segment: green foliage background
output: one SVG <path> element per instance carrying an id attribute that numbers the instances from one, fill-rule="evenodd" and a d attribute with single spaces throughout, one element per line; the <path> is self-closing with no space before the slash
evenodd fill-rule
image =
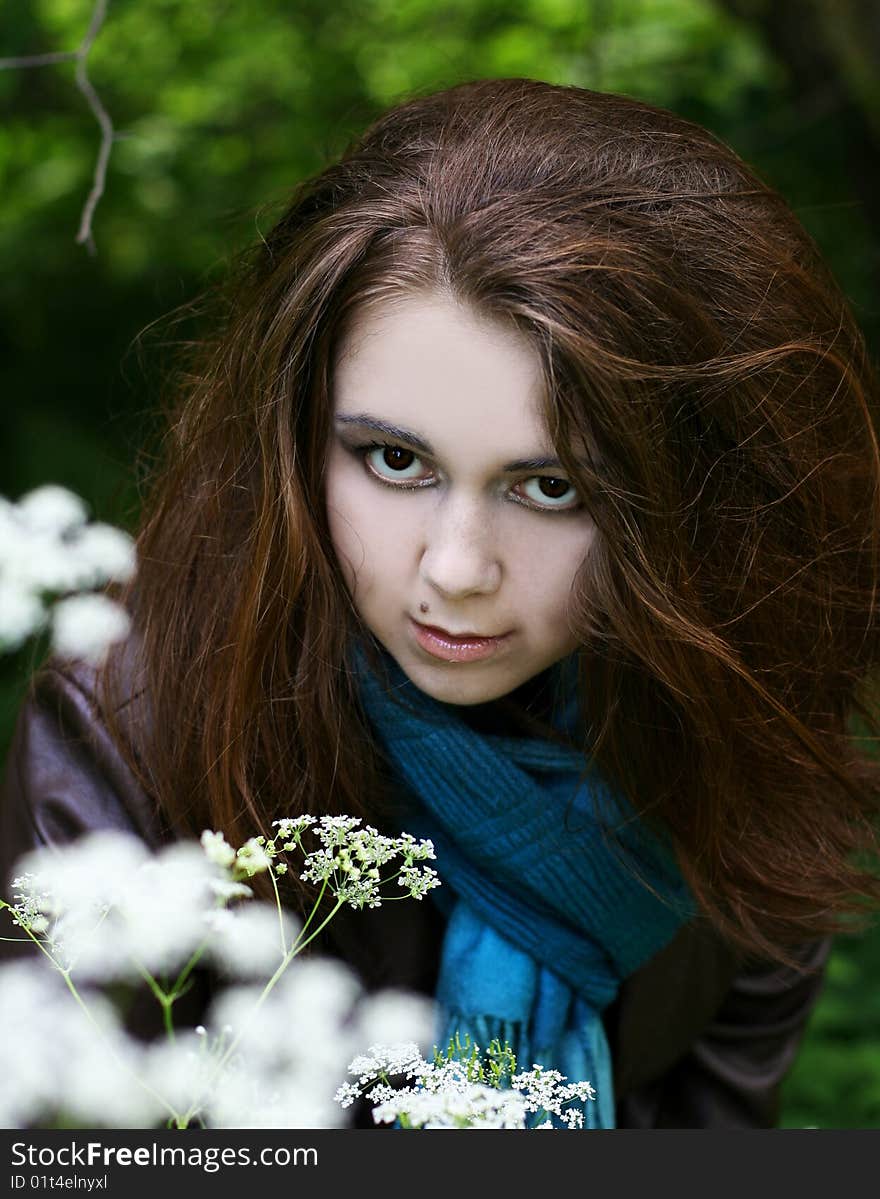
<path id="1" fill-rule="evenodd" d="M 782 191 L 818 241 L 850 297 L 876 355 L 880 324 L 875 292 L 880 258 L 875 179 L 864 159 L 863 147 L 880 129 L 880 96 L 867 39 L 860 37 L 860 0 L 787 0 L 775 6 L 758 0 L 320 0 L 113 0 L 88 59 L 88 72 L 116 128 L 106 187 L 94 218 L 95 255 L 74 242 L 99 147 L 99 129 L 74 81 L 74 63 L 0 71 L 0 396 L 0 493 L 13 497 L 47 480 L 66 484 L 87 499 L 98 517 L 129 526 L 137 519 L 137 453 L 150 439 L 169 335 L 153 332 L 154 323 L 216 278 L 231 253 L 261 234 L 295 182 L 324 164 L 381 109 L 412 91 L 429 91 L 467 78 L 518 75 L 627 93 L 676 110 L 715 131 Z M 880 932 L 837 940 L 824 993 L 785 1089 L 784 1126 L 880 1127 Z M 10 57 L 76 49 L 89 25 L 93 0 L 19 0 L 0 9 L 0 54 Z M 4 752 L 38 647 L 0 661 L 0 755 Z M 817 80 L 806 56 L 810 37 L 822 57 Z"/>

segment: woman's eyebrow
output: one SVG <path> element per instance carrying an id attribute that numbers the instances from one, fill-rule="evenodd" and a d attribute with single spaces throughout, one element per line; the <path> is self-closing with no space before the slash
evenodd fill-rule
<path id="1" fill-rule="evenodd" d="M 421 453 L 434 457 L 436 453 L 430 443 L 414 432 L 366 414 L 354 414 L 352 415 L 337 415 L 335 419 L 336 425 L 357 426 L 385 436 L 394 441 L 404 442 Z M 516 473 L 526 470 L 561 469 L 563 465 L 556 456 L 537 456 L 510 461 L 501 468 L 504 473 Z"/>

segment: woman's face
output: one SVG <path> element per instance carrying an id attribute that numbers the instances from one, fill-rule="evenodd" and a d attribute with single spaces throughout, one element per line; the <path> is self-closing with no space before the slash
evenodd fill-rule
<path id="1" fill-rule="evenodd" d="M 438 701 L 469 706 L 502 697 L 576 648 L 567 619 L 567 605 L 576 575 L 594 537 L 594 525 L 562 471 L 541 418 L 542 375 L 536 353 L 520 333 L 484 319 L 440 293 L 407 297 L 356 318 L 339 348 L 334 373 L 334 423 L 326 474 L 326 500 L 332 542 L 356 607 L 365 623 L 416 686 Z"/>

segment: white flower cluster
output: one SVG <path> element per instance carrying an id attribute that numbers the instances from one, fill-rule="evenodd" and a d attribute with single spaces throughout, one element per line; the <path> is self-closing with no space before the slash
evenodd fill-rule
<path id="1" fill-rule="evenodd" d="M 100 663 L 109 645 L 127 635 L 131 623 L 121 606 L 94 590 L 109 582 L 127 582 L 135 572 L 134 542 L 126 532 L 107 524 L 89 521 L 84 501 L 65 488 L 48 484 L 29 493 L 15 504 L 0 496 L 0 652 L 17 649 L 29 637 L 50 625 L 53 650 L 62 656 Z"/>
<path id="2" fill-rule="evenodd" d="M 0 969 L 0 1020 L 6 1033 L 0 1042 L 0 1068 L 4 1082 L 0 1090 L 0 1128 L 45 1126 L 61 1120 L 80 1127 L 149 1127 L 169 1114 L 140 1078 L 145 1072 L 145 1049 L 123 1031 L 117 1010 L 101 993 L 83 992 L 87 1012 L 75 1003 L 61 976 L 38 960 L 28 959 L 3 965 Z"/>
<path id="3" fill-rule="evenodd" d="M 277 840 L 265 843 L 264 847 L 270 856 L 299 849 L 305 854 L 305 868 L 301 875 L 302 880 L 327 886 L 337 899 L 356 909 L 377 907 L 392 897 L 381 893 L 382 886 L 394 881 L 407 893 L 396 897 L 421 899 L 440 882 L 435 870 L 420 863 L 436 858 L 431 840 L 417 840 L 407 833 L 393 839 L 383 835 L 370 825 L 363 826 L 359 817 L 326 815 L 322 817 L 303 816 L 274 821 L 279 830 Z M 303 844 L 303 834 L 309 829 L 319 840 L 319 848 L 308 852 Z M 396 866 L 392 871 L 383 870 L 391 862 Z"/>
<path id="4" fill-rule="evenodd" d="M 238 1051 L 229 1064 L 223 1085 L 214 1087 L 203 1114 L 209 1126 L 242 1128 L 335 1127 L 345 1124 L 348 1115 L 334 1101 L 334 1092 L 352 1054 L 383 1031 L 428 1042 L 433 1029 L 434 1005 L 419 996 L 388 990 L 365 996 L 348 967 L 330 958 L 310 957 L 294 964 L 260 1007 L 256 987 L 228 988 L 218 999 L 208 1015 L 213 1027 L 241 1029 Z"/>
<path id="5" fill-rule="evenodd" d="M 335 1100 L 345 1108 L 364 1095 L 373 1105 L 373 1121 L 413 1129 L 478 1128 L 584 1128 L 583 1102 L 596 1100 L 596 1091 L 589 1082 L 568 1083 L 562 1073 L 537 1066 L 501 1079 L 484 1069 L 474 1070 L 474 1061 L 479 1059 L 480 1049 L 475 1045 L 466 1061 L 452 1056 L 427 1062 L 415 1044 L 375 1045 L 349 1063 L 349 1073 L 356 1076 L 356 1082 L 347 1082 L 338 1089 Z M 404 1078 L 410 1085 L 392 1086 L 391 1078 Z"/>
<path id="6" fill-rule="evenodd" d="M 13 880 L 13 921 L 41 937 L 61 969 L 74 973 L 78 979 L 134 982 L 145 974 L 162 975 L 183 967 L 197 950 L 209 962 L 248 977 L 268 976 L 279 965 L 288 947 L 279 937 L 278 915 L 270 905 L 256 902 L 232 909 L 225 906 L 231 898 L 252 896 L 249 888 L 229 878 L 229 870 L 217 864 L 197 843 L 180 841 L 152 854 L 141 841 L 126 833 L 109 830 L 94 832 L 59 852 L 44 848 L 33 851 L 20 860 L 21 875 Z M 285 935 L 288 939 L 298 931 L 286 916 Z"/>
<path id="7" fill-rule="evenodd" d="M 535 1064 L 532 1069 L 513 1075 L 510 1085 L 522 1095 L 527 1111 L 555 1117 L 567 1128 L 584 1128 L 583 1103 L 596 1101 L 597 1095 L 591 1081 L 569 1082 L 559 1071 L 547 1069 Z M 554 1127 L 549 1121 L 539 1127 Z"/>
<path id="8" fill-rule="evenodd" d="M 337 1127 L 346 1121 L 333 1093 L 353 1053 L 378 1036 L 429 1037 L 433 1014 L 430 1003 L 391 991 L 367 997 L 348 967 L 317 957 L 296 961 L 304 928 L 280 907 L 256 901 L 243 879 L 271 866 L 263 838 L 252 839 L 236 852 L 219 833 L 207 830 L 199 843 L 179 842 L 152 854 L 137 838 L 118 832 L 95 832 L 60 850 L 44 848 L 22 857 L 9 911 L 15 924 L 43 955 L 0 967 L 0 1022 L 17 1032 L 0 1040 L 0 1074 L 4 1079 L 0 1126 L 17 1127 L 57 1120 L 66 1127 L 152 1127 L 169 1122 L 185 1128 L 195 1121 L 209 1127 Z M 117 1005 L 144 983 L 162 1007 L 167 1035 L 145 1044 L 126 1032 Z M 177 1028 L 170 1013 L 174 1003 L 192 984 L 192 970 L 207 964 L 219 972 L 218 988 L 199 1028 Z"/>

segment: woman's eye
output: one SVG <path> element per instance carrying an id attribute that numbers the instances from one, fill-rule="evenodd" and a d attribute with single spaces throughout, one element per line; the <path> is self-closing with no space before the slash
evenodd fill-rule
<path id="1" fill-rule="evenodd" d="M 381 445 L 368 448 L 365 457 L 368 467 L 381 478 L 399 480 L 422 478 L 423 470 L 420 459 L 411 451 L 399 446 Z"/>
<path id="2" fill-rule="evenodd" d="M 520 486 L 525 497 L 535 505 L 547 509 L 565 510 L 578 507 L 580 502 L 577 492 L 567 479 L 548 476 L 536 476 L 524 481 Z"/>

